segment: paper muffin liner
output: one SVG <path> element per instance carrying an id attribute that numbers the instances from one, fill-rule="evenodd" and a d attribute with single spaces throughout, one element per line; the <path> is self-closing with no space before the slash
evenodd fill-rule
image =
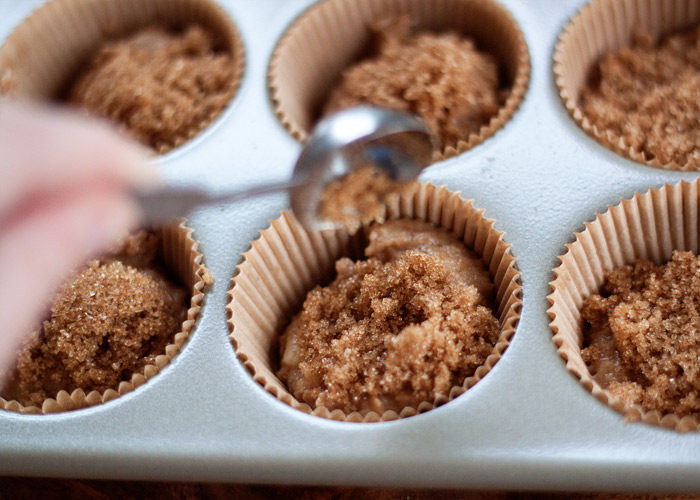
<path id="1" fill-rule="evenodd" d="M 318 284 L 329 282 L 335 274 L 334 263 L 341 257 L 362 258 L 365 242 L 361 230 L 353 237 L 343 230 L 309 232 L 289 213 L 285 212 L 260 234 L 243 257 L 232 282 L 227 309 L 230 338 L 239 359 L 257 382 L 278 399 L 300 411 L 325 418 L 354 422 L 375 422 L 407 417 L 430 410 L 459 396 L 485 376 L 504 353 L 515 331 L 520 315 L 522 300 L 522 288 L 515 258 L 511 254 L 510 245 L 503 241 L 503 233 L 493 228 L 494 221 L 484 217 L 483 210 L 474 208 L 471 201 L 464 201 L 457 193 L 424 182 L 415 193 L 403 195 L 387 208 L 387 219 L 416 219 L 429 222 L 452 231 L 480 256 L 496 286 L 493 313 L 499 321 L 500 333 L 492 352 L 478 369 L 460 385 L 452 388 L 448 397 L 441 396 L 432 401 L 421 402 L 416 408 L 406 407 L 401 412 L 387 411 L 380 415 L 375 412 L 346 414 L 340 410 L 331 411 L 322 407 L 313 408 L 297 400 L 276 375 L 276 353 L 279 337 L 301 306 L 308 292 Z"/>
<path id="2" fill-rule="evenodd" d="M 61 98 L 70 83 L 104 42 L 123 38 L 136 31 L 151 26 L 162 26 L 173 29 L 180 29 L 191 24 L 198 24 L 212 34 L 216 48 L 230 53 L 235 64 L 233 100 L 240 85 L 245 64 L 245 57 L 242 40 L 235 25 L 223 9 L 212 0 L 122 0 L 114 1 L 92 0 L 52 0 L 36 10 L 11 32 L 0 49 L 0 96 L 5 94 L 13 98 L 36 100 L 55 100 Z M 217 116 L 212 116 L 209 122 L 186 140 L 190 140 L 207 128 Z"/>
<path id="3" fill-rule="evenodd" d="M 456 31 L 474 40 L 478 48 L 496 57 L 502 77 L 508 83 L 509 95 L 497 114 L 475 134 L 471 134 L 469 138 L 435 153 L 434 161 L 455 156 L 479 144 L 491 136 L 510 119 L 521 103 L 529 81 L 530 69 L 529 52 L 523 35 L 515 19 L 505 8 L 493 0 L 419 0 L 410 2 L 399 0 L 325 0 L 308 9 L 294 21 L 281 38 L 272 55 L 268 70 L 268 82 L 269 92 L 278 118 L 293 136 L 302 142 L 306 141 L 317 118 L 317 111 L 345 69 L 354 63 L 371 40 L 367 25 L 380 19 L 397 17 L 407 14 L 416 30 L 433 32 Z"/>
<path id="4" fill-rule="evenodd" d="M 213 282 L 211 274 L 203 263 L 203 255 L 199 252 L 198 243 L 193 237 L 193 230 L 186 227 L 184 221 L 172 224 L 159 230 L 161 238 L 158 257 L 168 271 L 174 275 L 190 292 L 191 297 L 186 319 L 165 349 L 163 353 L 156 357 L 155 364 L 146 365 L 140 372 L 134 373 L 129 381 L 122 381 L 116 389 L 109 389 L 103 392 L 86 390 L 78 388 L 69 393 L 66 389 L 59 391 L 56 397 L 44 400 L 40 408 L 35 406 L 24 406 L 15 400 L 6 400 L 0 396 L 0 410 L 14 411 L 25 414 L 48 414 L 75 410 L 108 402 L 136 389 L 160 372 L 182 349 L 194 329 L 204 300 L 205 288 Z"/>
<path id="5" fill-rule="evenodd" d="M 681 418 L 676 415 L 644 410 L 641 406 L 628 404 L 601 387 L 592 376 L 581 355 L 583 336 L 580 309 L 586 299 L 597 292 L 603 283 L 607 272 L 640 259 L 653 260 L 657 265 L 671 260 L 673 250 L 700 252 L 700 180 L 690 182 L 683 181 L 673 185 L 667 184 L 658 189 L 651 189 L 645 194 L 636 193 L 632 199 L 625 199 L 618 205 L 611 207 L 603 214 L 597 214 L 594 221 L 585 224 L 585 230 L 575 234 L 575 241 L 567 245 L 567 252 L 559 258 L 560 264 L 554 271 L 554 280 L 550 283 L 551 293 L 548 297 L 550 324 L 560 356 L 566 361 L 566 366 L 597 399 L 622 413 L 627 421 L 641 421 L 684 432 L 700 429 L 700 421 L 690 416 Z"/>
<path id="6" fill-rule="evenodd" d="M 672 170 L 697 170 L 700 165 L 691 161 L 681 165 L 675 162 L 664 164 L 655 158 L 648 158 L 645 153 L 634 149 L 617 132 L 607 129 L 601 129 L 592 124 L 579 106 L 580 92 L 596 62 L 605 54 L 630 45 L 635 32 L 643 30 L 656 42 L 663 36 L 689 28 L 700 22 L 700 1 L 694 0 L 592 0 L 573 16 L 563 30 L 555 47 L 553 71 L 560 96 L 567 110 L 579 126 L 590 136 L 607 148 L 634 161 L 654 167 Z"/>

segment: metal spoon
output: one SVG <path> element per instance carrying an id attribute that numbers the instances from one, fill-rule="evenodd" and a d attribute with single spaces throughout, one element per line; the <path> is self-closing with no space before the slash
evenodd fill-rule
<path id="1" fill-rule="evenodd" d="M 372 165 L 386 172 L 394 179 L 404 181 L 415 178 L 431 162 L 433 147 L 432 137 L 423 123 L 411 115 L 381 108 L 359 106 L 339 112 L 324 119 L 318 123 L 299 157 L 290 181 L 267 184 L 228 192 L 213 194 L 198 188 L 164 186 L 155 189 L 138 191 L 135 196 L 142 209 L 143 220 L 146 225 L 157 225 L 177 217 L 185 216 L 198 206 L 228 203 L 247 198 L 285 190 L 289 190 L 291 208 L 300 222 L 310 229 L 335 228 L 335 224 L 318 219 L 318 205 L 325 187 L 331 182 L 362 166 Z"/>

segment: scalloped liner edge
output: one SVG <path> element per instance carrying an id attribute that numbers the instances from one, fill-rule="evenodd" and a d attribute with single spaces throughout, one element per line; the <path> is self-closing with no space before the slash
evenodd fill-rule
<path id="1" fill-rule="evenodd" d="M 655 158 L 647 159 L 645 152 L 635 150 L 632 146 L 626 143 L 623 137 L 609 130 L 602 130 L 591 123 L 571 95 L 566 84 L 568 74 L 565 62 L 565 56 L 576 40 L 576 30 L 592 17 L 591 11 L 596 8 L 602 9 L 613 6 L 618 0 L 594 0 L 585 4 L 569 19 L 558 38 L 554 48 L 552 69 L 560 97 L 567 111 L 577 124 L 587 135 L 595 140 L 604 147 L 628 159 L 651 167 L 679 171 L 697 171 L 700 167 L 700 161 L 694 164 L 690 161 L 683 165 L 680 165 L 674 161 L 666 164 L 660 162 Z M 638 4 L 630 1 L 631 5 L 635 6 Z M 595 65 L 595 60 L 590 63 Z M 700 22 L 700 18 L 695 20 Z M 673 27 L 669 27 L 672 32 Z"/>
<path id="2" fill-rule="evenodd" d="M 181 330 L 173 335 L 173 342 L 167 345 L 164 354 L 157 356 L 155 364 L 146 365 L 142 371 L 133 374 L 129 381 L 121 381 L 117 389 L 108 389 L 102 393 L 94 390 L 86 394 L 84 390 L 79 388 L 70 393 L 64 390 L 59 391 L 55 397 L 46 399 L 42 404 L 41 408 L 34 406 L 24 406 L 15 400 L 6 400 L 0 396 L 0 410 L 12 411 L 24 414 L 47 414 L 71 411 L 106 403 L 134 390 L 144 384 L 160 372 L 178 354 L 189 338 L 196 325 L 205 298 L 205 288 L 213 282 L 210 272 L 203 263 L 203 256 L 199 250 L 199 244 L 193 237 L 193 230 L 185 225 L 184 221 L 180 221 L 172 228 L 177 229 L 179 235 L 188 246 L 186 251 L 191 255 L 189 266 L 193 271 L 194 283 L 192 287 L 192 295 L 187 313 L 187 319 L 183 321 Z"/>
<path id="3" fill-rule="evenodd" d="M 448 146 L 439 151 L 435 151 L 432 158 L 433 163 L 460 155 L 478 145 L 494 135 L 512 118 L 522 103 L 530 81 L 531 66 L 528 48 L 524 36 L 511 12 L 500 4 L 493 2 L 511 25 L 516 35 L 518 47 L 517 66 L 511 90 L 506 100 L 499 110 L 497 114 L 490 119 L 489 123 L 482 126 L 477 134 L 471 133 L 467 140 L 459 140 L 456 146 Z M 275 115 L 287 131 L 299 142 L 303 143 L 309 138 L 309 132 L 286 114 L 280 96 L 280 84 L 277 79 L 277 68 L 279 64 L 280 51 L 303 22 L 306 15 L 332 1 L 326 0 L 306 9 L 290 24 L 278 41 L 273 52 L 268 66 L 267 77 L 268 94 L 272 103 Z"/>
<path id="4" fill-rule="evenodd" d="M 616 205 L 611 206 L 603 213 L 596 213 L 594 220 L 586 223 L 585 230 L 574 233 L 574 241 L 566 245 L 567 251 L 558 257 L 559 264 L 553 271 L 553 279 L 549 284 L 551 292 L 547 297 L 549 324 L 558 355 L 564 360 L 567 370 L 599 401 L 622 414 L 626 422 L 642 422 L 681 432 L 695 431 L 700 430 L 700 421 L 692 416 L 681 417 L 671 414 L 662 415 L 659 411 L 646 411 L 639 405 L 630 405 L 606 391 L 593 378 L 582 359 L 580 341 L 581 332 L 580 317 L 580 305 L 574 310 L 557 300 L 564 295 L 571 299 L 573 290 L 579 296 L 581 302 L 591 295 L 575 288 L 575 280 L 569 277 L 576 273 L 583 281 L 587 277 L 597 281 L 593 276 L 585 276 L 585 271 L 575 260 L 574 253 L 578 251 L 585 253 L 583 239 L 597 230 L 602 228 L 605 221 L 612 218 L 613 211 L 627 212 L 639 207 L 640 203 L 653 200 L 653 196 L 671 196 L 675 194 L 685 201 L 685 186 L 700 194 L 700 178 L 691 182 L 683 181 L 676 184 L 665 184 L 660 188 L 651 188 L 645 194 L 635 193 L 632 197 L 623 199 Z M 614 267 L 601 265 L 605 259 L 600 258 L 598 262 L 606 273 Z M 685 204 L 681 203 L 681 210 L 685 213 Z M 700 206 L 700 198 L 694 201 Z M 585 264 L 591 264 L 589 259 Z M 571 324 L 577 324 L 572 329 Z"/>
<path id="5" fill-rule="evenodd" d="M 464 230 L 471 217 L 475 218 L 490 235 L 496 237 L 491 258 L 498 252 L 501 256 L 499 262 L 489 267 L 499 269 L 506 263 L 501 282 L 497 284 L 498 294 L 502 295 L 499 305 L 508 305 L 500 314 L 501 332 L 491 353 L 471 377 L 466 378 L 462 385 L 453 387 L 448 396 L 440 395 L 432 402 L 422 402 L 417 408 L 407 407 L 398 412 L 387 411 L 380 415 L 375 412 L 364 414 L 354 412 L 348 415 L 339 410 L 330 411 L 322 407 L 312 409 L 308 404 L 300 402 L 286 390 L 279 390 L 283 385 L 278 379 L 274 385 L 259 373 L 253 354 L 241 351 L 236 336 L 235 313 L 233 309 L 240 300 L 239 294 L 245 294 L 246 290 L 241 291 L 241 276 L 245 273 L 247 264 L 257 252 L 254 245 L 243 254 L 241 262 L 237 267 L 228 293 L 227 314 L 231 342 L 237 357 L 255 381 L 271 394 L 284 403 L 302 412 L 329 419 L 351 422 L 373 422 L 394 420 L 411 416 L 428 411 L 448 402 L 465 392 L 485 376 L 502 357 L 516 331 L 522 305 L 522 284 L 515 257 L 511 254 L 511 245 L 503 240 L 504 232 L 493 229 L 494 220 L 483 217 L 484 210 L 474 208 L 471 200 L 463 200 L 457 192 L 448 191 L 444 186 L 437 187 L 429 183 L 421 183 L 419 190 L 407 199 L 402 198 L 389 212 L 388 219 L 399 218 L 409 203 L 439 199 L 440 206 L 415 209 L 412 218 L 437 223 L 443 218 L 443 209 L 450 201 L 455 205 L 454 210 L 463 209 L 467 215 L 463 219 L 452 216 L 451 225 L 458 223 Z M 274 222 L 289 220 L 298 225 L 290 214 L 285 212 L 262 231 L 255 242 L 264 240 L 276 232 L 273 226 Z M 486 247 L 490 238 L 484 237 L 481 246 Z M 452 231 L 457 228 L 442 226 Z M 473 236 L 478 232 L 478 227 Z"/>

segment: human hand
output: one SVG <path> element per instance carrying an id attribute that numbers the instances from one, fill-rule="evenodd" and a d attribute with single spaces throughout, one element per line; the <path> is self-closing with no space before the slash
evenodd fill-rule
<path id="1" fill-rule="evenodd" d="M 22 339 L 39 326 L 39 322 L 58 286 L 91 255 L 104 251 L 138 223 L 138 209 L 129 194 L 132 187 L 153 184 L 156 178 L 153 167 L 145 163 L 146 155 L 142 148 L 129 142 L 103 123 L 54 108 L 41 108 L 25 104 L 2 102 L 0 106 L 0 322 L 0 373 L 13 362 Z"/>

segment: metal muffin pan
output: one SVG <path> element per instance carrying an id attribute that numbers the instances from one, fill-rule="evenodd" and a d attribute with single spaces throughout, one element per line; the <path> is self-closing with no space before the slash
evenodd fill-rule
<path id="1" fill-rule="evenodd" d="M 198 211 L 189 221 L 216 282 L 207 295 L 199 323 L 182 352 L 159 375 L 135 391 L 101 406 L 55 415 L 25 415 L 0 411 L 0 474 L 104 478 L 521 489 L 700 491 L 700 433 L 680 433 L 641 423 L 625 423 L 619 413 L 599 402 L 567 371 L 553 344 L 546 308 L 552 271 L 574 234 L 598 213 L 639 191 L 697 177 L 697 173 L 665 171 L 637 164 L 605 149 L 579 129 L 563 107 L 552 76 L 552 51 L 562 27 L 581 5 L 581 0 L 524 2 L 503 0 L 525 34 L 532 61 L 531 81 L 522 106 L 501 131 L 467 153 L 431 166 L 421 178 L 473 198 L 504 233 L 518 262 L 524 288 L 522 316 L 508 351 L 482 381 L 452 402 L 421 415 L 390 422 L 362 424 L 336 422 L 304 414 L 280 402 L 256 383 L 237 359 L 229 340 L 225 307 L 230 282 L 242 254 L 261 230 L 287 206 L 286 196 L 276 195 Z M 183 147 L 155 160 L 167 181 L 219 189 L 287 178 L 301 147 L 275 118 L 266 88 L 266 66 L 277 41 L 292 20 L 312 2 L 308 0 L 220 1 L 240 30 L 245 45 L 246 67 L 242 85 L 232 104 L 207 131 Z M 0 41 L 42 0 L 0 1 Z"/>

